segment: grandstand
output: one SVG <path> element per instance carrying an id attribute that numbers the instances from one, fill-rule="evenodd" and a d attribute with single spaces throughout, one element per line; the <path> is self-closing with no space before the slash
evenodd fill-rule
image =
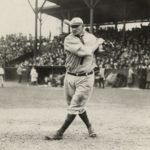
<path id="1" fill-rule="evenodd" d="M 50 15 L 54 16 L 62 20 L 66 18 L 68 19 L 68 13 L 70 17 L 78 15 L 78 16 L 82 17 L 86 24 L 86 27 L 91 27 L 91 24 L 96 27 L 91 30 L 97 37 L 101 37 L 106 40 L 110 41 L 114 44 L 114 48 L 112 49 L 110 54 L 96 55 L 96 62 L 98 66 L 104 65 L 106 70 L 114 70 L 118 73 L 122 74 L 122 70 L 126 70 L 124 74 L 127 77 L 129 67 L 133 66 L 135 76 L 136 78 L 136 82 L 139 82 L 143 72 L 148 72 L 148 67 L 150 63 L 150 25 L 144 26 L 141 23 L 141 27 L 137 28 L 132 28 L 132 30 L 125 30 L 125 25 L 128 22 L 133 22 L 139 20 L 144 21 L 148 21 L 149 17 L 147 15 L 148 9 L 147 0 L 139 1 L 141 0 L 129 2 L 128 0 L 125 6 L 131 11 L 124 14 L 121 10 L 124 10 L 123 1 L 119 2 L 118 0 L 115 0 L 114 4 L 111 4 L 109 0 L 102 2 L 96 1 L 93 16 L 89 13 L 87 13 L 92 11 L 87 6 L 89 1 L 76 1 L 72 0 L 73 3 L 75 3 L 73 11 L 66 11 L 71 9 L 72 5 L 66 0 L 62 2 L 53 0 L 48 1 L 55 2 L 59 6 L 42 8 L 41 12 Z M 63 33 L 59 36 L 55 36 L 51 42 L 49 39 L 43 38 L 41 43 L 39 40 L 37 44 L 39 46 L 35 60 L 34 59 L 34 38 L 31 34 L 28 38 L 20 33 L 19 36 L 15 34 L 0 38 L 0 57 L 6 68 L 6 79 L 10 79 L 10 68 L 14 67 L 14 73 L 18 64 L 22 63 L 24 67 L 28 67 L 30 68 L 33 64 L 37 67 L 41 78 L 41 82 L 45 78 L 43 77 L 51 73 L 59 73 L 58 67 L 61 70 L 61 74 L 65 72 L 64 66 L 65 62 L 65 55 L 63 47 L 63 40 L 67 33 Z M 110 27 L 102 28 L 101 25 L 103 24 L 114 24 L 114 27 Z M 124 24 L 123 30 L 118 30 L 117 24 L 122 23 Z M 148 73 L 145 77 L 145 84 L 144 89 L 146 86 Z M 40 73 L 45 67 L 44 75 Z M 117 5 L 121 9 L 114 10 Z M 107 7 L 105 11 L 103 10 L 104 6 Z M 130 5 L 134 3 L 134 6 Z M 64 14 L 60 14 L 61 11 Z M 89 20 L 87 19 L 92 18 Z"/>

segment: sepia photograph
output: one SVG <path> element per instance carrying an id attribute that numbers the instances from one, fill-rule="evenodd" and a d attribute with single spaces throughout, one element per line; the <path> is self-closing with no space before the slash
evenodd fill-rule
<path id="1" fill-rule="evenodd" d="M 0 150 L 150 150 L 150 0 L 4 0 L 0 2 Z"/>

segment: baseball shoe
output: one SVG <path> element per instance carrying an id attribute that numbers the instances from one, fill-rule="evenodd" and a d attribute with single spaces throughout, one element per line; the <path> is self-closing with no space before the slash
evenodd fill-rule
<path id="1" fill-rule="evenodd" d="M 59 140 L 63 139 L 63 134 L 58 131 L 53 135 L 51 136 L 45 136 L 45 140 Z"/>
<path id="2" fill-rule="evenodd" d="M 92 126 L 88 128 L 89 136 L 92 137 L 96 137 L 97 136 L 96 133 L 95 133 L 93 128 L 92 127 Z"/>

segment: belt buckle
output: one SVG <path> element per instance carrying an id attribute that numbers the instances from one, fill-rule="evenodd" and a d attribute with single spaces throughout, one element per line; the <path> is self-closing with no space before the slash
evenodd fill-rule
<path id="1" fill-rule="evenodd" d="M 87 72 L 85 74 L 87 77 L 89 73 Z"/>
<path id="2" fill-rule="evenodd" d="M 80 73 L 76 73 L 76 76 L 80 75 L 78 74 Z"/>

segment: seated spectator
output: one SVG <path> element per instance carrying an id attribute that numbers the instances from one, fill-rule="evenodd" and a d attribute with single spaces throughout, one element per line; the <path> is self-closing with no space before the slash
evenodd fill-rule
<path id="1" fill-rule="evenodd" d="M 126 82 L 127 80 L 126 76 L 120 73 L 117 73 L 117 75 L 113 84 L 112 87 L 118 88 L 119 87 L 125 87 L 126 86 Z"/>
<path id="2" fill-rule="evenodd" d="M 109 85 L 113 85 L 115 82 L 117 77 L 117 73 L 113 72 L 112 72 L 109 74 L 108 75 L 106 78 L 106 84 Z"/>

